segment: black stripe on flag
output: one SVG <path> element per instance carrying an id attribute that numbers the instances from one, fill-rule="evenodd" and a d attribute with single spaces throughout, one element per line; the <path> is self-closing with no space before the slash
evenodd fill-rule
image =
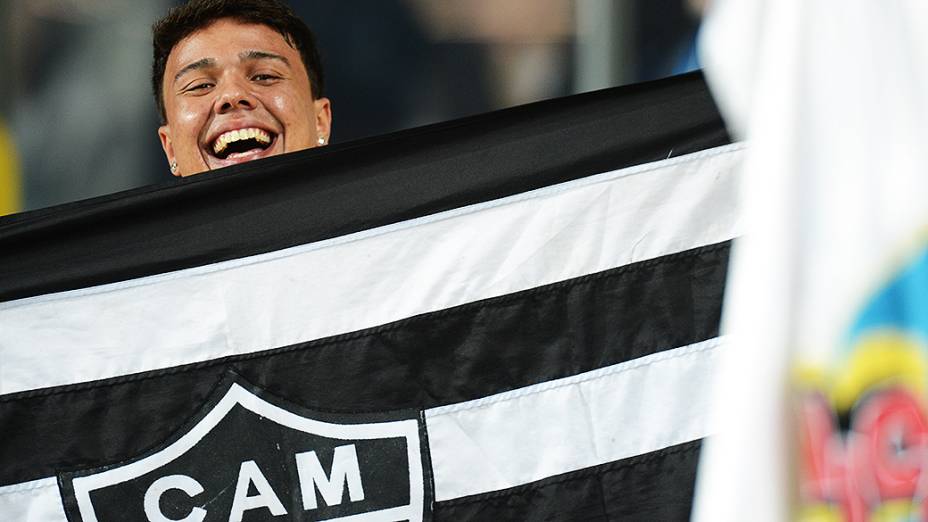
<path id="1" fill-rule="evenodd" d="M 372 412 L 410 408 L 422 409 L 451 404 L 573 375 L 716 337 L 729 250 L 728 241 L 528 290 L 414 317 L 378 327 L 288 347 L 92 382 L 16 393 L 0 397 L 0 484 L 14 484 L 53 475 L 57 470 L 115 462 L 137 455 L 167 439 L 201 408 L 214 386 L 230 368 L 272 394 L 317 411 Z"/>
<path id="2" fill-rule="evenodd" d="M 643 522 L 689 520 L 694 488 L 700 441 L 693 441 L 650 453 L 552 477 L 525 485 L 485 494 L 471 496 L 435 503 L 434 520 L 456 521 L 461 520 L 484 521 L 521 520 L 614 520 Z"/>
<path id="3" fill-rule="evenodd" d="M 8 217 L 0 217 L 0 301 L 115 282 L 274 251 L 499 198 L 608 171 L 682 155 L 726 144 L 730 141 L 700 73 L 552 100 L 350 143 L 274 157 L 168 183 Z"/>

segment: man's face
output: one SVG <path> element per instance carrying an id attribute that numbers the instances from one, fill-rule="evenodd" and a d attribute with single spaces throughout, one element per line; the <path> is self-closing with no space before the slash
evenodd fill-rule
<path id="1" fill-rule="evenodd" d="M 242 23 L 229 19 L 221 19 L 181 40 L 172 50 L 168 58 L 162 83 L 167 124 L 159 128 L 159 136 L 169 163 L 176 162 L 175 175 L 185 176 L 269 156 L 316 146 L 328 138 L 331 121 L 330 102 L 323 97 L 314 101 L 307 72 L 298 51 L 289 45 L 281 34 L 268 26 Z"/>

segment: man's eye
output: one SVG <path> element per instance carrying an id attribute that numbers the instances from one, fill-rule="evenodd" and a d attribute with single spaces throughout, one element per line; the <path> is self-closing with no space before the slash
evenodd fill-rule
<path id="1" fill-rule="evenodd" d="M 202 82 L 200 83 L 196 83 L 188 87 L 187 91 L 198 91 L 205 90 L 210 88 L 214 85 L 209 82 Z"/>
<path id="2" fill-rule="evenodd" d="M 258 82 L 268 82 L 273 81 L 279 79 L 279 76 L 271 74 L 261 73 L 263 74 L 257 74 L 252 77 L 252 80 Z"/>

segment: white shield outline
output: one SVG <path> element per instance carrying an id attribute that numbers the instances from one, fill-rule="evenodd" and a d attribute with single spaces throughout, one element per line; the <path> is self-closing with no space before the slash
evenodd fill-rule
<path id="1" fill-rule="evenodd" d="M 179 438 L 153 454 L 131 463 L 97 473 L 73 478 L 71 482 L 79 513 L 84 522 L 99 522 L 90 498 L 90 492 L 132 480 L 166 465 L 183 456 L 204 438 L 236 405 L 288 428 L 323 437 L 344 440 L 368 440 L 403 437 L 407 442 L 407 455 L 409 467 L 410 501 L 408 505 L 331 519 L 332 522 L 390 522 L 398 520 L 421 521 L 423 517 L 426 478 L 424 474 L 421 453 L 418 420 L 414 419 L 358 424 L 337 424 L 307 418 L 270 403 L 256 395 L 234 381 L 229 389 L 213 408 L 188 431 Z"/>

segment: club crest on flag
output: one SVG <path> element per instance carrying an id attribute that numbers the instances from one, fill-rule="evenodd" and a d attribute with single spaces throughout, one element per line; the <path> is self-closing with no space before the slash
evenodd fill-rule
<path id="1" fill-rule="evenodd" d="M 68 520 L 75 522 L 101 522 L 121 520 L 202 522 L 281 519 L 305 521 L 326 520 L 429 520 L 432 490 L 421 412 L 413 410 L 372 414 L 339 414 L 312 411 L 283 401 L 248 383 L 232 373 L 224 379 L 197 417 L 165 444 L 136 459 L 103 467 L 58 474 Z"/>
<path id="2" fill-rule="evenodd" d="M 928 492 L 928 412 L 925 407 L 928 396 L 928 249 L 925 245 L 888 283 L 878 290 L 860 311 L 846 335 L 836 362 L 829 373 L 818 368 L 803 368 L 803 394 L 801 398 L 801 492 L 804 520 L 893 521 L 924 520 L 928 512 L 922 502 Z"/>

